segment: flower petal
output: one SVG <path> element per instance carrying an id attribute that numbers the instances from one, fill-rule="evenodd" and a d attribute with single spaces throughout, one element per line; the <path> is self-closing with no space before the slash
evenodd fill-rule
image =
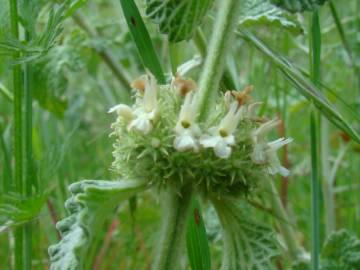
<path id="1" fill-rule="evenodd" d="M 226 159 L 230 157 L 232 150 L 230 146 L 223 140 L 221 140 L 215 145 L 214 150 L 216 156 L 223 159 Z"/>
<path id="2" fill-rule="evenodd" d="M 221 138 L 220 136 L 216 136 L 202 135 L 200 139 L 200 143 L 203 147 L 208 148 L 212 148 L 216 146 Z"/>
<path id="3" fill-rule="evenodd" d="M 174 148 L 180 151 L 194 150 L 196 153 L 198 150 L 198 145 L 196 139 L 189 134 L 183 134 L 183 135 L 176 137 L 174 141 Z"/>
<path id="4" fill-rule="evenodd" d="M 148 134 L 151 130 L 152 129 L 152 125 L 149 119 L 144 117 L 138 117 L 131 122 L 128 127 L 128 130 L 133 130 L 133 129 L 139 132 L 144 134 L 144 135 Z"/>

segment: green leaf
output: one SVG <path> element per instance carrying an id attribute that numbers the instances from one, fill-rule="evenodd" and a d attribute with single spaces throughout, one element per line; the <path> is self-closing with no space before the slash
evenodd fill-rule
<path id="1" fill-rule="evenodd" d="M 121 6 L 128 26 L 131 34 L 133 38 L 143 64 L 156 78 L 160 84 L 165 84 L 165 79 L 164 74 L 157 56 L 148 32 L 137 7 L 133 0 L 120 0 Z"/>
<path id="2" fill-rule="evenodd" d="M 331 104 L 314 83 L 304 76 L 300 70 L 284 57 L 270 48 L 253 34 L 250 31 L 240 28 L 238 33 L 247 41 L 250 43 L 271 60 L 282 73 L 285 77 L 304 97 L 313 102 L 316 107 L 327 119 L 357 142 L 360 142 L 360 136 L 340 114 L 333 104 Z"/>
<path id="3" fill-rule="evenodd" d="M 196 29 L 201 23 L 203 19 L 210 7 L 213 1 L 211 0 L 184 0 L 180 1 L 176 0 L 146 0 L 147 6 L 146 13 L 153 21 L 159 25 L 159 30 L 160 32 L 168 35 L 169 42 L 177 42 L 190 39 Z"/>
<path id="4" fill-rule="evenodd" d="M 55 45 L 58 38 L 63 30 L 63 23 L 65 19 L 73 13 L 83 4 L 85 0 L 65 0 L 62 4 L 50 9 L 48 19 L 46 25 L 44 29 L 41 33 L 34 33 L 34 38 L 29 42 L 24 42 L 17 40 L 13 38 L 9 38 L 4 41 L 0 41 L 0 53 L 17 52 L 21 52 L 21 57 L 15 60 L 14 63 L 18 64 L 37 60 L 47 54 Z M 25 19 L 26 25 L 24 26 L 29 27 L 27 22 L 31 19 Z M 30 11 L 25 9 L 23 12 L 31 13 Z"/>
<path id="5" fill-rule="evenodd" d="M 302 34 L 303 30 L 299 22 L 295 16 L 281 10 L 273 5 L 269 2 L 265 0 L 248 0 L 243 2 L 243 7 L 241 10 L 240 24 L 244 26 L 251 26 L 266 25 L 272 27 L 277 27 L 285 29 L 294 34 Z"/>
<path id="6" fill-rule="evenodd" d="M 200 206 L 199 202 L 193 197 L 192 201 L 187 231 L 187 252 L 192 270 L 211 270 L 211 260 L 208 240 L 204 223 L 201 213 Z"/>
<path id="7" fill-rule="evenodd" d="M 15 193 L 8 193 L 0 197 L 0 231 L 17 226 L 30 221 L 36 218 L 39 214 L 46 201 L 48 196 L 47 194 L 35 195 L 29 198 L 27 198 L 19 194 Z"/>
<path id="8" fill-rule="evenodd" d="M 338 231 L 331 234 L 325 242 L 322 251 L 321 258 L 322 256 L 321 269 L 324 270 L 351 270 L 360 269 L 360 240 L 354 235 L 348 231 L 344 229 Z"/>
<path id="9" fill-rule="evenodd" d="M 113 213 L 117 205 L 133 196 L 137 193 L 146 189 L 146 184 L 141 181 L 124 180 L 118 181 L 84 180 L 70 185 L 69 189 L 72 195 L 71 198 L 66 201 L 65 205 L 66 209 L 70 212 L 70 216 L 57 223 L 57 229 L 60 231 L 62 238 L 59 243 L 49 247 L 49 253 L 51 261 L 51 270 L 68 270 L 83 269 L 83 265 L 87 258 L 87 252 L 89 247 L 108 216 Z"/>
<path id="10" fill-rule="evenodd" d="M 309 11 L 313 11 L 318 5 L 322 5 L 328 0 L 270 0 L 273 4 L 293 13 L 298 12 Z"/>
<path id="11" fill-rule="evenodd" d="M 223 239 L 224 245 L 222 270 L 230 269 L 253 270 L 271 270 L 276 268 L 272 262 L 273 259 L 279 255 L 279 251 L 277 241 L 274 233 L 271 229 L 255 220 L 249 210 L 240 206 L 241 202 L 237 200 L 212 198 L 212 202 L 219 217 L 223 230 Z"/>
<path id="12" fill-rule="evenodd" d="M 360 240 L 352 233 L 345 229 L 341 229 L 330 234 L 325 241 L 322 250 L 320 261 L 320 270 L 355 270 L 360 269 Z M 311 268 L 309 258 L 294 262 L 292 269 L 295 270 L 310 270 Z"/>

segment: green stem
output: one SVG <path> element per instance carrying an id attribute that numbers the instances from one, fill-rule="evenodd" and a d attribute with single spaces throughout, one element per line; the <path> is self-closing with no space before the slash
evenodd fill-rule
<path id="1" fill-rule="evenodd" d="M 195 33 L 193 37 L 193 41 L 199 52 L 202 57 L 205 58 L 207 53 L 207 46 L 206 48 L 207 41 L 204 34 L 200 28 L 198 28 L 195 32 Z M 232 90 L 236 89 L 236 85 L 234 81 L 228 66 L 226 66 L 222 76 L 220 84 L 220 88 L 226 90 L 226 89 L 230 89 Z"/>
<path id="2" fill-rule="evenodd" d="M 271 206 L 275 216 L 278 218 L 278 224 L 280 231 L 281 235 L 282 235 L 288 250 L 289 256 L 290 254 L 291 259 L 295 260 L 299 258 L 303 251 L 296 237 L 293 227 L 294 226 L 285 210 L 280 197 L 276 188 L 272 180 L 264 181 L 267 189 L 268 189 Z"/>
<path id="3" fill-rule="evenodd" d="M 155 260 L 152 270 L 162 270 L 177 269 L 179 255 L 184 246 L 187 223 L 188 213 L 189 212 L 192 195 L 192 189 L 190 186 L 186 186 L 179 191 L 172 187 L 170 187 L 164 192 L 162 220 L 161 238 L 160 238 Z"/>
<path id="4" fill-rule="evenodd" d="M 14 116 L 13 144 L 14 151 L 14 187 L 16 192 L 21 194 L 23 189 L 23 182 L 22 175 L 23 177 L 22 164 L 22 96 L 21 68 L 20 65 L 13 65 L 13 86 L 14 100 L 13 104 Z M 23 259 L 23 228 L 19 228 L 14 231 L 15 241 L 15 269 L 23 269 L 24 262 Z M 13 39 L 19 39 L 19 33 L 18 24 L 19 20 L 18 15 L 18 9 L 17 0 L 9 0 L 10 12 L 10 16 L 11 32 Z M 13 59 L 16 60 L 19 56 L 19 52 L 13 52 Z"/>
<path id="5" fill-rule="evenodd" d="M 326 236 L 329 236 L 332 231 L 336 230 L 336 215 L 335 208 L 334 193 L 331 173 L 330 158 L 330 149 L 329 141 L 330 143 L 329 132 L 329 122 L 325 117 L 321 117 L 321 162 L 322 178 L 323 192 L 324 202 L 325 216 Z"/>
<path id="6" fill-rule="evenodd" d="M 318 148 L 317 115 L 313 107 L 311 108 L 310 123 L 311 156 L 311 206 L 311 260 L 312 270 L 319 270 L 319 263 L 320 241 L 319 231 L 320 227 L 319 223 L 320 215 L 318 197 L 319 199 L 319 192 L 320 186 L 319 182 L 318 153 Z M 318 10 L 315 10 L 312 15 L 311 19 L 310 40 L 310 63 L 311 77 L 315 85 L 320 86 L 320 73 L 321 51 L 321 37 L 319 17 Z"/>
<path id="7" fill-rule="evenodd" d="M 169 51 L 171 66 L 171 68 L 173 76 L 175 76 L 178 66 L 180 66 L 180 65 L 182 61 L 182 52 L 181 47 L 182 49 L 182 43 L 175 43 L 169 42 Z"/>
<path id="8" fill-rule="evenodd" d="M 24 87 L 25 118 L 24 116 L 25 124 L 25 141 L 24 148 L 25 152 L 24 163 L 24 189 L 23 193 L 29 197 L 32 195 L 32 190 L 33 186 L 37 187 L 36 186 L 33 168 L 33 157 L 32 134 L 32 118 L 33 114 L 32 107 L 32 82 L 33 72 L 31 63 L 25 63 L 24 66 Z M 32 253 L 32 223 L 24 225 L 24 244 L 23 248 L 24 260 L 24 269 L 31 269 Z M 25 32 L 25 39 L 28 43 L 32 38 L 31 31 L 34 29 L 27 29 Z M 24 5 L 29 5 L 30 0 L 24 0 Z"/>
<path id="9" fill-rule="evenodd" d="M 219 10 L 214 23 L 213 32 L 203 70 L 200 78 L 199 89 L 197 93 L 198 120 L 202 121 L 206 119 L 208 111 L 212 107 L 216 93 L 219 87 L 219 83 L 223 73 L 224 65 L 227 51 L 230 44 L 232 35 L 235 29 L 237 17 L 240 5 L 238 0 L 224 0 L 219 2 Z"/>

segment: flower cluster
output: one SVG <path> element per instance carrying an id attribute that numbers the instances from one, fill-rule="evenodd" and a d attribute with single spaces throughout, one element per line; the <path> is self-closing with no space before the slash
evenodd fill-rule
<path id="1" fill-rule="evenodd" d="M 232 194 L 244 192 L 248 192 L 256 187 L 258 182 L 269 174 L 289 175 L 289 171 L 281 165 L 276 153 L 279 148 L 289 143 L 291 139 L 281 138 L 270 142 L 266 140 L 268 133 L 279 124 L 279 120 L 266 121 L 256 116 L 256 109 L 262 104 L 258 102 L 251 102 L 251 94 L 252 87 L 248 87 L 243 91 L 230 91 L 219 97 L 215 107 L 211 111 L 206 121 L 198 123 L 196 85 L 194 81 L 176 76 L 169 85 L 158 85 L 153 75 L 147 74 L 135 80 L 133 84 L 135 102 L 133 106 L 122 104 L 114 106 L 108 112 L 116 112 L 118 116 L 113 128 L 116 138 L 113 167 L 116 172 L 123 176 L 146 179 L 151 183 L 181 185 L 191 180 L 203 193 Z"/>

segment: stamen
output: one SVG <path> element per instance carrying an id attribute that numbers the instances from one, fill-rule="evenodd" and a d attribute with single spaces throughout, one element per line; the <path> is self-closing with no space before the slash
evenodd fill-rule
<path id="1" fill-rule="evenodd" d="M 182 122 L 181 120 L 181 125 L 186 129 L 190 127 L 192 125 L 190 123 L 184 120 Z"/>
<path id="2" fill-rule="evenodd" d="M 250 100 L 251 100 L 251 95 L 250 95 L 253 89 L 253 86 L 251 85 L 247 86 L 246 86 L 243 91 L 239 92 L 237 91 L 233 91 L 231 92 L 235 99 L 238 101 L 238 105 L 241 106 Z"/>
<path id="3" fill-rule="evenodd" d="M 220 136 L 223 137 L 227 137 L 228 135 L 228 134 L 224 129 L 220 129 L 219 132 Z"/>

